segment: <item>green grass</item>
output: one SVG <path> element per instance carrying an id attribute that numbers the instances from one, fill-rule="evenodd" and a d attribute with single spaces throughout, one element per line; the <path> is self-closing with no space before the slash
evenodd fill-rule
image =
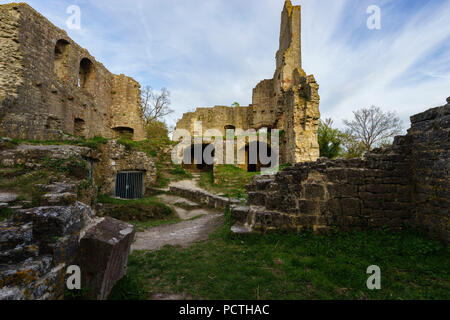
<path id="1" fill-rule="evenodd" d="M 179 222 L 178 218 L 172 208 L 164 203 L 155 196 L 136 200 L 124 200 L 112 198 L 104 195 L 98 195 L 98 202 L 104 204 L 107 208 L 107 215 L 120 220 L 129 222 L 135 225 L 139 231 L 162 224 Z"/>
<path id="2" fill-rule="evenodd" d="M 448 247 L 413 230 L 391 232 L 385 231 L 373 231 L 346 233 L 324 236 L 309 233 L 301 234 L 277 234 L 241 236 L 232 236 L 229 231 L 231 223 L 229 213 L 226 225 L 211 236 L 209 241 L 193 245 L 186 249 L 167 247 L 155 252 L 135 252 L 130 256 L 128 275 L 117 284 L 109 298 L 114 299 L 146 299 L 156 293 L 184 294 L 197 299 L 267 299 L 271 300 L 298 299 L 450 299 L 450 256 Z M 365 272 L 370 265 L 380 265 L 382 290 L 371 291 L 366 288 L 366 282 L 369 276 Z"/>
<path id="3" fill-rule="evenodd" d="M 230 165 L 217 165 L 214 176 L 212 172 L 203 172 L 200 177 L 199 186 L 211 192 L 223 194 L 223 195 L 235 198 L 246 198 L 245 189 L 245 185 L 249 184 L 251 180 L 257 173 L 248 172 L 238 167 Z M 216 180 L 216 183 L 213 181 Z"/>
<path id="4" fill-rule="evenodd" d="M 79 137 L 68 135 L 74 138 L 69 140 L 34 140 L 16 139 L 12 139 L 11 148 L 20 144 L 39 145 L 69 145 L 82 146 L 91 148 L 96 149 L 101 145 L 107 143 L 108 139 L 103 137 L 97 136 L 91 139 L 86 139 L 82 137 Z"/>
<path id="5" fill-rule="evenodd" d="M 8 208 L 5 208 L 0 210 L 0 222 L 8 219 L 12 216 L 14 211 L 12 209 Z"/>

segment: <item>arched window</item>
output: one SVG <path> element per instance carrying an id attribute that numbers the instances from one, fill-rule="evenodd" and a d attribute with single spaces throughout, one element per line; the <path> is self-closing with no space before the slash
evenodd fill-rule
<path id="1" fill-rule="evenodd" d="M 63 40 L 58 40 L 55 46 L 54 55 L 54 71 L 60 81 L 64 82 L 68 81 L 69 74 L 68 73 L 69 65 L 68 67 L 69 53 L 70 44 L 68 41 L 61 39 Z"/>
<path id="2" fill-rule="evenodd" d="M 134 129 L 133 128 L 125 127 L 115 127 L 117 128 L 113 128 L 116 138 L 120 138 L 133 139 L 134 131 Z"/>
<path id="3" fill-rule="evenodd" d="M 84 120 L 80 118 L 76 118 L 74 121 L 74 134 L 75 136 L 79 136 L 84 137 L 85 135 L 85 122 Z"/>
<path id="4" fill-rule="evenodd" d="M 87 58 L 83 58 L 80 63 L 79 76 L 78 81 L 78 85 L 80 88 L 92 93 L 95 89 L 95 71 L 93 63 L 88 59 Z"/>

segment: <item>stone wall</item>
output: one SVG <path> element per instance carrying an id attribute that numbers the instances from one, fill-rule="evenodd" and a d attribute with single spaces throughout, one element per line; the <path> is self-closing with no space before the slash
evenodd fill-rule
<path id="1" fill-rule="evenodd" d="M 113 75 L 86 50 L 77 45 L 64 31 L 51 24 L 48 20 L 25 3 L 0 5 L 0 79 L 0 135 L 17 138 L 40 140 L 61 139 L 65 133 L 88 137 L 101 136 L 112 138 L 125 129 L 133 132 L 136 140 L 145 139 L 145 132 L 142 118 L 139 111 L 140 99 L 139 83 L 128 77 Z"/>
<path id="2" fill-rule="evenodd" d="M 88 289 L 83 298 L 106 299 L 114 284 L 124 276 L 126 269 L 131 243 L 134 237 L 135 227 L 111 218 L 105 219 L 97 219 L 90 207 L 80 202 L 69 204 L 64 203 L 53 206 L 35 208 L 17 211 L 11 219 L 0 222 L 0 300 L 58 300 L 65 299 L 68 289 L 66 284 L 68 267 L 74 265 L 79 266 L 82 272 L 82 288 Z M 86 250 L 85 243 L 89 243 L 89 250 Z"/>
<path id="3" fill-rule="evenodd" d="M 207 130 L 216 129 L 224 134 L 225 126 L 231 125 L 238 129 L 246 130 L 251 129 L 258 130 L 263 127 L 271 129 L 278 129 L 285 132 L 281 142 L 280 162 L 285 163 L 295 163 L 305 161 L 315 161 L 319 156 L 319 148 L 317 134 L 320 115 L 319 108 L 320 97 L 318 93 L 319 87 L 313 76 L 307 76 L 302 68 L 301 47 L 301 6 L 292 6 L 291 2 L 286 0 L 281 17 L 280 40 L 279 49 L 276 56 L 276 70 L 272 79 L 262 81 L 253 89 L 253 100 L 251 105 L 247 107 L 228 107 L 198 108 L 195 112 L 187 113 L 177 124 L 176 129 L 185 129 L 194 137 L 194 121 L 202 121 L 203 133 Z"/>
<path id="4" fill-rule="evenodd" d="M 94 163 L 94 179 L 97 185 L 100 186 L 100 192 L 107 195 L 114 196 L 115 194 L 115 184 L 117 173 L 121 171 L 139 171 L 144 172 L 144 187 L 143 194 L 145 194 L 146 190 L 155 184 L 157 177 L 156 167 L 153 159 L 148 156 L 143 152 L 127 150 L 125 146 L 117 142 L 117 140 L 112 140 L 99 147 L 100 154 Z"/>
<path id="5" fill-rule="evenodd" d="M 67 268 L 72 265 L 80 266 L 82 273 L 82 288 L 86 288 L 87 298 L 106 299 L 113 285 L 125 274 L 130 245 L 134 236 L 134 227 L 123 222 L 108 218 L 104 219 L 97 218 L 89 205 L 95 205 L 97 198 L 97 188 L 95 182 L 89 183 L 89 171 L 98 165 L 89 166 L 96 161 L 101 164 L 102 155 L 99 151 L 77 146 L 46 146 L 20 145 L 13 149 L 0 151 L 0 165 L 2 169 L 24 167 L 17 172 L 13 171 L 14 177 L 34 174 L 44 167 L 48 170 L 53 170 L 48 163 L 54 163 L 61 167 L 51 171 L 48 185 L 34 185 L 39 192 L 33 195 L 33 201 L 21 201 L 19 195 L 9 191 L 5 193 L 0 192 L 0 209 L 13 211 L 12 217 L 5 221 L 0 222 L 0 300 L 31 300 L 42 299 L 46 300 L 63 299 L 66 293 Z M 87 165 L 83 170 L 63 174 L 59 171 L 66 160 L 77 164 L 76 169 L 81 162 Z"/>
<path id="6" fill-rule="evenodd" d="M 334 229 L 349 230 L 386 227 L 393 228 L 400 228 L 406 225 L 417 226 L 446 241 L 450 241 L 450 186 L 449 182 L 450 112 L 450 98 L 448 104 L 411 117 L 412 125 L 406 136 L 397 137 L 392 146 L 366 154 L 363 159 L 339 160 L 320 159 L 316 162 L 301 163 L 285 169 L 274 176 L 257 176 L 248 187 L 249 207 L 235 207 L 234 214 L 236 221 L 248 230 L 255 231 L 268 231 L 281 230 L 300 231 L 304 229 L 312 229 L 318 232 L 327 232 Z"/>

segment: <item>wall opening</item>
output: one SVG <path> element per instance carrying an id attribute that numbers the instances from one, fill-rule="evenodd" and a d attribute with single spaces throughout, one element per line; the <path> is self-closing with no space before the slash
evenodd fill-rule
<path id="1" fill-rule="evenodd" d="M 271 158 L 272 150 L 269 145 L 262 142 L 253 142 L 245 147 L 246 158 L 247 170 L 249 172 L 260 172 L 262 168 L 270 168 L 272 164 L 263 164 L 263 162 L 260 155 L 261 151 L 267 150 L 267 157 Z"/>
<path id="2" fill-rule="evenodd" d="M 183 160 L 183 167 L 189 169 L 204 171 L 213 171 L 215 153 L 215 149 L 213 144 L 204 144 L 202 145 L 192 145 L 184 151 Z"/>
<path id="3" fill-rule="evenodd" d="M 117 128 L 113 128 L 113 130 L 115 134 L 115 138 L 123 138 L 132 140 L 134 135 L 134 130 L 133 128 L 125 127 L 115 127 Z"/>
<path id="4" fill-rule="evenodd" d="M 95 88 L 95 69 L 93 64 L 89 59 L 85 58 L 83 58 L 80 63 L 78 82 L 78 86 L 82 89 L 83 89 L 91 93 L 94 92 Z"/>
<path id="5" fill-rule="evenodd" d="M 86 124 L 84 120 L 80 118 L 75 118 L 74 123 L 74 135 L 79 136 L 85 137 Z"/>
<path id="6" fill-rule="evenodd" d="M 236 127 L 232 125 L 227 125 L 224 127 L 225 131 L 225 135 L 227 138 L 229 134 L 230 135 L 233 137 L 235 136 Z"/>
<path id="7" fill-rule="evenodd" d="M 68 69 L 69 71 L 68 59 L 69 61 L 69 52 L 70 44 L 68 41 L 61 39 L 63 40 L 58 40 L 55 46 L 54 55 L 54 71 L 60 81 L 67 82 L 69 78 Z"/>
<path id="8" fill-rule="evenodd" d="M 144 183 L 144 172 L 140 171 L 122 171 L 117 173 L 115 185 L 115 196 L 119 198 L 126 199 L 139 199 L 143 197 Z"/>

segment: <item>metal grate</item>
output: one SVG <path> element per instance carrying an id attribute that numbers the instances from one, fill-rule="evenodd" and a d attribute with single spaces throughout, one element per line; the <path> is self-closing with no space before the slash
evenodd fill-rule
<path id="1" fill-rule="evenodd" d="M 126 199 L 137 199 L 142 198 L 143 194 L 143 186 L 144 172 L 119 172 L 116 177 L 115 190 L 115 196 L 119 198 Z"/>

